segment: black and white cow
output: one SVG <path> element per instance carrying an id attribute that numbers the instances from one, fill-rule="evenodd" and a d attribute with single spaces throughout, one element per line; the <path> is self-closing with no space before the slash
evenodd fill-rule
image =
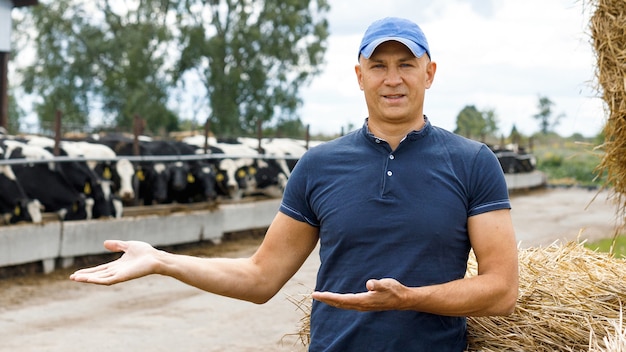
<path id="1" fill-rule="evenodd" d="M 227 140 L 217 141 L 213 139 L 208 147 L 207 154 L 222 154 L 225 156 L 218 158 L 210 159 L 216 172 L 215 179 L 215 191 L 219 197 L 235 200 L 239 200 L 244 196 L 251 193 L 256 189 L 255 168 L 255 158 L 258 154 L 257 151 L 235 140 Z M 199 151 L 204 147 L 204 142 L 200 139 L 187 138 L 182 141 L 193 146 L 195 144 Z"/>
<path id="2" fill-rule="evenodd" d="M 180 142 L 154 140 L 143 138 L 139 141 L 138 150 L 140 156 L 147 157 L 143 161 L 133 163 L 136 170 L 137 187 L 136 187 L 138 198 L 144 205 L 175 202 L 186 203 L 203 200 L 211 200 L 215 198 L 214 172 L 200 161 L 174 160 L 164 160 L 150 161 L 148 157 L 169 156 L 176 157 L 182 155 L 194 155 L 197 148 Z M 134 144 L 132 139 L 118 136 L 106 136 L 98 142 L 104 143 L 113 149 L 118 156 L 123 155 L 130 156 L 134 155 Z"/>
<path id="3" fill-rule="evenodd" d="M 134 175 L 134 168 L 131 162 L 127 159 L 115 159 L 118 157 L 112 149 L 102 144 L 83 141 L 78 141 L 74 142 L 65 142 L 63 145 L 65 150 L 74 156 L 85 158 L 87 167 L 95 178 L 103 185 L 104 197 L 112 208 L 114 217 L 121 218 L 123 211 L 123 199 L 134 199 L 134 190 L 132 186 L 132 182 Z"/>
<path id="4" fill-rule="evenodd" d="M 81 148 L 87 157 L 105 159 L 109 159 L 106 161 L 101 161 L 88 164 L 94 171 L 98 175 L 103 179 L 112 181 L 112 190 L 117 197 L 125 204 L 131 205 L 135 203 L 136 197 L 137 180 L 135 166 L 131 161 L 119 156 L 132 155 L 132 151 L 130 154 L 117 154 L 114 148 L 118 142 L 124 144 L 132 143 L 132 139 L 127 138 L 121 139 L 122 137 L 116 136 L 112 138 L 95 135 L 83 141 L 77 141 L 82 145 Z"/>
<path id="5" fill-rule="evenodd" d="M 186 188 L 182 189 L 176 189 L 170 188 L 170 200 L 175 202 L 182 203 L 213 201 L 216 199 L 216 174 L 214 166 L 208 160 L 189 160 L 184 163 L 188 168 Z M 202 154 L 202 149 L 184 142 L 172 141 L 168 143 L 177 150 L 177 155 L 195 155 Z"/>
<path id="6" fill-rule="evenodd" d="M 94 170 L 95 166 L 98 162 L 93 160 L 89 161 L 75 160 L 77 161 L 66 161 L 58 163 L 58 170 L 75 189 L 94 201 L 92 218 L 103 218 L 110 217 L 121 218 L 122 214 L 122 202 L 112 193 L 112 181 L 101 177 Z M 84 142 L 61 141 L 59 151 L 59 156 L 84 159 L 103 156 L 92 152 L 93 148 L 91 144 Z M 36 136 L 26 136 L 27 144 L 33 146 L 40 146 L 50 152 L 53 152 L 54 144 L 54 140 L 48 138 Z"/>
<path id="7" fill-rule="evenodd" d="M 0 165 L 0 214 L 4 222 L 10 224 L 24 222 L 41 223 L 42 219 L 41 211 L 43 208 L 39 200 L 29 198 L 18 181 L 10 165 Z M 0 139 L 0 160 L 5 158 L 4 147 L 4 143 Z"/>
<path id="8" fill-rule="evenodd" d="M 224 157 L 214 160 L 217 171 L 216 183 L 218 192 L 223 196 L 232 199 L 238 199 L 245 196 L 254 195 L 264 195 L 272 197 L 281 197 L 285 186 L 293 168 L 306 149 L 301 141 L 284 138 L 262 139 L 260 147 L 258 139 L 241 137 L 233 139 L 221 140 L 209 137 L 208 144 L 208 153 L 213 154 L 224 154 Z M 195 145 L 200 148 L 204 147 L 205 139 L 201 136 L 185 137 L 184 142 Z M 264 159 L 261 154 L 269 156 Z"/>
<path id="9" fill-rule="evenodd" d="M 129 162 L 133 170 L 133 176 L 131 182 L 131 192 L 126 193 L 134 195 L 132 198 L 126 197 L 121 197 L 127 205 L 134 205 L 138 202 L 142 202 L 146 205 L 152 204 L 155 197 L 153 192 L 149 191 L 154 171 L 153 163 L 149 162 Z M 117 157 L 124 156 L 135 156 L 134 150 L 133 139 L 114 134 L 111 134 L 100 137 L 97 142 L 111 148 Z M 108 168 L 104 172 L 112 173 L 112 169 Z M 140 149 L 140 155 L 145 154 Z M 160 196 L 157 194 L 157 198 Z"/>
<path id="10" fill-rule="evenodd" d="M 39 200 L 43 206 L 45 211 L 57 213 L 60 219 L 67 220 L 92 219 L 94 201 L 75 189 L 60 170 L 58 163 L 53 162 L 54 155 L 43 148 L 12 140 L 5 140 L 5 152 L 8 159 L 41 160 L 49 160 L 49 162 L 39 163 L 27 163 L 12 165 L 13 172 L 28 197 Z"/>
<path id="11" fill-rule="evenodd" d="M 169 203 L 173 202 L 174 195 L 179 192 L 183 192 L 187 188 L 190 170 L 187 162 L 178 160 L 179 161 L 159 161 L 153 162 L 154 172 L 153 182 L 150 186 L 155 191 L 156 201 L 159 203 Z M 179 149 L 171 141 L 149 141 L 141 143 L 141 152 L 143 156 L 175 156 L 180 155 Z"/>
<path id="12" fill-rule="evenodd" d="M 298 159 L 306 152 L 306 148 L 297 140 L 286 138 L 265 138 L 261 140 L 260 153 L 267 156 L 266 158 L 257 158 L 255 163 L 256 194 L 263 194 L 272 197 L 281 197 L 289 177 Z M 259 145 L 258 139 L 246 138 L 238 138 L 242 143 L 247 145 L 252 148 Z"/>

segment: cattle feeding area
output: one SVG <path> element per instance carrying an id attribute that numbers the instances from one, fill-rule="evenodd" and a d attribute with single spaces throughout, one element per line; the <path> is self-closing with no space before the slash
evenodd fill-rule
<path id="1" fill-rule="evenodd" d="M 238 201 L 260 196 L 272 198 L 280 198 L 295 164 L 311 145 L 322 143 L 286 138 L 240 138 L 220 139 L 199 135 L 185 137 L 181 140 L 160 140 L 145 136 L 133 136 L 122 134 L 91 135 L 80 139 L 56 139 L 35 135 L 15 136 L 0 134 L 0 209 L 4 225 L 26 222 L 43 223 L 42 213 L 50 214 L 62 221 L 108 218 L 120 219 L 128 207 L 174 204 L 189 204 L 205 202 Z M 527 175 L 535 171 L 536 161 L 533 155 L 510 146 L 506 148 L 492 147 L 506 175 Z M 535 177 L 529 182 L 509 180 L 511 188 L 528 188 L 541 186 L 544 180 Z"/>
<path id="2" fill-rule="evenodd" d="M 102 241 L 112 236 L 140 238 L 154 244 L 169 245 L 207 240 L 218 242 L 224 233 L 268 226 L 278 206 L 268 205 L 263 200 L 279 201 L 293 168 L 307 149 L 324 142 L 283 138 L 243 138 L 218 139 L 205 135 L 194 135 L 175 140 L 160 140 L 141 135 L 103 134 L 62 139 L 33 135 L 16 136 L 0 134 L 0 243 L 0 267 L 15 266 L 42 263 L 42 271 L 46 273 L 72 264 L 75 257 L 103 253 Z M 524 190 L 545 185 L 545 176 L 536 170 L 534 156 L 509 146 L 505 148 L 492 147 L 500 162 L 510 190 Z M 263 215 L 268 206 L 270 215 Z"/>
<path id="3" fill-rule="evenodd" d="M 122 218 L 124 208 L 140 205 L 187 204 L 203 202 L 231 201 L 260 195 L 279 199 L 296 160 L 307 150 L 301 141 L 288 139 L 263 139 L 257 148 L 252 146 L 255 141 L 243 138 L 224 141 L 213 140 L 205 147 L 205 140 L 191 137 L 181 141 L 154 140 L 141 135 L 138 141 L 129 136 L 112 134 L 101 136 L 95 135 L 82 140 L 63 140 L 56 144 L 54 139 L 38 136 L 14 136 L 0 135 L 0 185 L 3 190 L 0 195 L 0 208 L 5 224 L 24 222 L 42 223 L 41 212 L 54 213 L 59 220 L 85 220 L 103 218 Z"/>

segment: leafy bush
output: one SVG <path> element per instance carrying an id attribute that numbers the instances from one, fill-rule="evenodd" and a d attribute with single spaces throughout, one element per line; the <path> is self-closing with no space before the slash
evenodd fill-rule
<path id="1" fill-rule="evenodd" d="M 598 176 L 597 166 L 599 165 L 601 154 L 590 144 L 573 142 L 566 139 L 561 139 L 556 141 L 535 146 L 533 152 L 537 159 L 537 169 L 545 173 L 550 184 L 557 185 L 563 185 L 598 186 L 602 185 L 603 178 Z"/>

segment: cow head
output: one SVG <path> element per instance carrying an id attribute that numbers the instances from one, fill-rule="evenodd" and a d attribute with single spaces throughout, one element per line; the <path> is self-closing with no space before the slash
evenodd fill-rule
<path id="1" fill-rule="evenodd" d="M 215 170 L 211 165 L 208 164 L 194 163 L 189 172 L 187 181 L 188 183 L 188 187 L 193 190 L 193 196 L 200 198 L 201 201 L 211 201 L 216 199 L 217 193 L 216 194 L 217 176 Z"/>

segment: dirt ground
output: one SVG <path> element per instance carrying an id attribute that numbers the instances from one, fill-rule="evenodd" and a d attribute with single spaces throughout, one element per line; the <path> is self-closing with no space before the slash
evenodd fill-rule
<path id="1" fill-rule="evenodd" d="M 312 290 L 319 261 L 315 252 L 302 268 L 274 298 L 264 305 L 257 305 L 208 294 L 167 277 L 153 276 L 109 287 L 75 283 L 66 278 L 75 268 L 60 270 L 48 275 L 36 274 L 0 280 L 0 351 L 173 351 L 303 351 L 297 337 L 288 335 L 297 332 L 299 321 L 304 315 L 293 302 Z M 512 214 L 518 240 L 523 247 L 548 245 L 558 240 L 565 241 L 612 237 L 616 227 L 615 205 L 607 199 L 607 193 L 577 189 L 548 189 L 524 194 L 517 194 L 512 197 Z M 245 236 L 216 245 L 209 244 L 174 249 L 178 252 L 203 256 L 220 256 L 237 257 L 250 255 L 261 241 L 261 236 Z M 77 265 L 87 265 L 86 260 Z"/>

